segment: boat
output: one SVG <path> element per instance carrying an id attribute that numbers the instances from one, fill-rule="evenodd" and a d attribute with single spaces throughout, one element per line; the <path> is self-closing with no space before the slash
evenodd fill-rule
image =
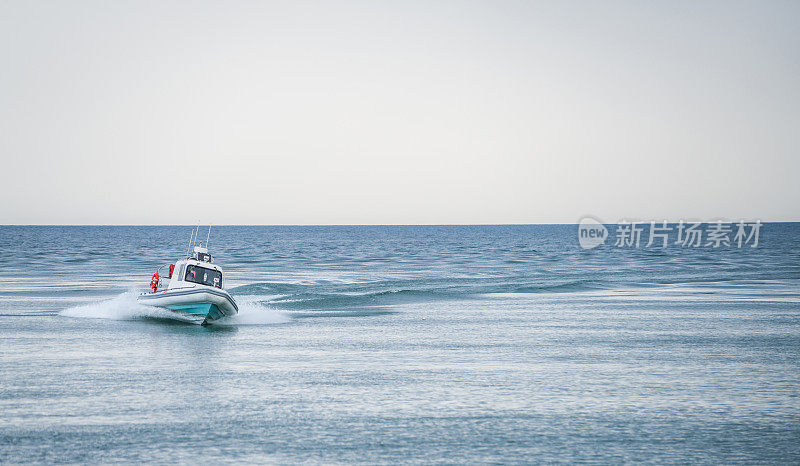
<path id="1" fill-rule="evenodd" d="M 186 258 L 173 263 L 160 266 L 152 276 L 150 284 L 151 291 L 139 295 L 137 299 L 140 304 L 162 308 L 169 311 L 168 315 L 180 320 L 204 325 L 208 325 L 224 317 L 232 316 L 238 314 L 238 307 L 232 296 L 223 289 L 223 269 L 215 264 L 212 256 L 207 249 L 210 226 L 205 247 L 202 242 L 196 246 L 197 232 L 193 229 Z"/>

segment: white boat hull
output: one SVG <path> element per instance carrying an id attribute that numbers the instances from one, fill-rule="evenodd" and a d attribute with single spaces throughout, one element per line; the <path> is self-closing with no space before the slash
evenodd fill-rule
<path id="1" fill-rule="evenodd" d="M 238 307 L 230 294 L 221 289 L 206 287 L 188 287 L 186 288 L 178 288 L 143 294 L 138 297 L 138 302 L 145 305 L 163 308 L 175 312 L 178 319 L 206 325 L 221 318 L 238 314 Z"/>

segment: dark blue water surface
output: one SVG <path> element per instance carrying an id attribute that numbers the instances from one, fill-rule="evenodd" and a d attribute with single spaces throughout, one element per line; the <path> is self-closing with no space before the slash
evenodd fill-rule
<path id="1" fill-rule="evenodd" d="M 136 304 L 136 294 L 145 290 L 156 267 L 185 256 L 191 227 L 30 227 L 0 226 L 0 462 L 285 462 L 351 463 L 623 462 L 800 463 L 800 224 L 764 224 L 757 247 L 617 248 L 610 243 L 588 251 L 579 248 L 576 225 L 496 226 L 424 226 L 214 227 L 209 248 L 225 271 L 225 286 L 240 303 L 241 315 L 217 326 L 201 327 L 170 321 L 160 311 Z"/>

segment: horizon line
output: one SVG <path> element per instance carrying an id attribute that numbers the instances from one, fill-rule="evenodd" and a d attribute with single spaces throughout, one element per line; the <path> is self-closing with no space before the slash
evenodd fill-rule
<path id="1" fill-rule="evenodd" d="M 246 224 L 242 223 L 228 224 L 209 224 L 214 227 L 225 227 L 238 226 L 255 227 L 259 226 L 268 227 L 321 227 L 328 226 L 332 227 L 349 226 L 524 226 L 547 225 L 579 225 L 579 222 L 539 222 L 535 223 L 418 223 L 394 223 L 378 224 L 367 223 L 361 224 L 357 223 L 303 224 Z M 94 224 L 90 223 L 64 224 L 54 224 L 0 224 L 0 227 L 105 227 L 190 227 L 195 228 L 199 224 Z M 780 220 L 776 221 L 750 220 L 739 220 L 723 221 L 723 223 L 735 223 L 742 221 L 750 223 L 758 221 L 763 224 L 786 223 L 800 223 L 800 220 Z M 712 221 L 701 221 L 698 223 L 716 223 L 719 218 Z M 617 222 L 601 222 L 605 225 L 617 225 Z M 696 223 L 696 219 L 684 220 L 684 222 Z M 648 224 L 654 220 L 648 220 L 637 223 Z M 667 220 L 668 224 L 677 223 L 681 220 L 673 221 Z M 201 223 L 200 226 L 210 225 Z"/>

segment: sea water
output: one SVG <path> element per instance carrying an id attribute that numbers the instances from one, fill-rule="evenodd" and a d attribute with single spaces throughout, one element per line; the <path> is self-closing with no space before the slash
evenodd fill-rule
<path id="1" fill-rule="evenodd" d="M 577 225 L 474 226 L 214 227 L 209 248 L 225 271 L 225 286 L 240 304 L 241 314 L 209 328 L 172 321 L 164 312 L 135 302 L 158 266 L 185 257 L 191 227 L 0 227 L 0 462 L 315 462 L 319 463 L 656 462 L 800 462 L 800 256 L 798 224 L 764 224 L 758 247 L 619 248 L 610 243 L 588 251 L 578 247 Z"/>

